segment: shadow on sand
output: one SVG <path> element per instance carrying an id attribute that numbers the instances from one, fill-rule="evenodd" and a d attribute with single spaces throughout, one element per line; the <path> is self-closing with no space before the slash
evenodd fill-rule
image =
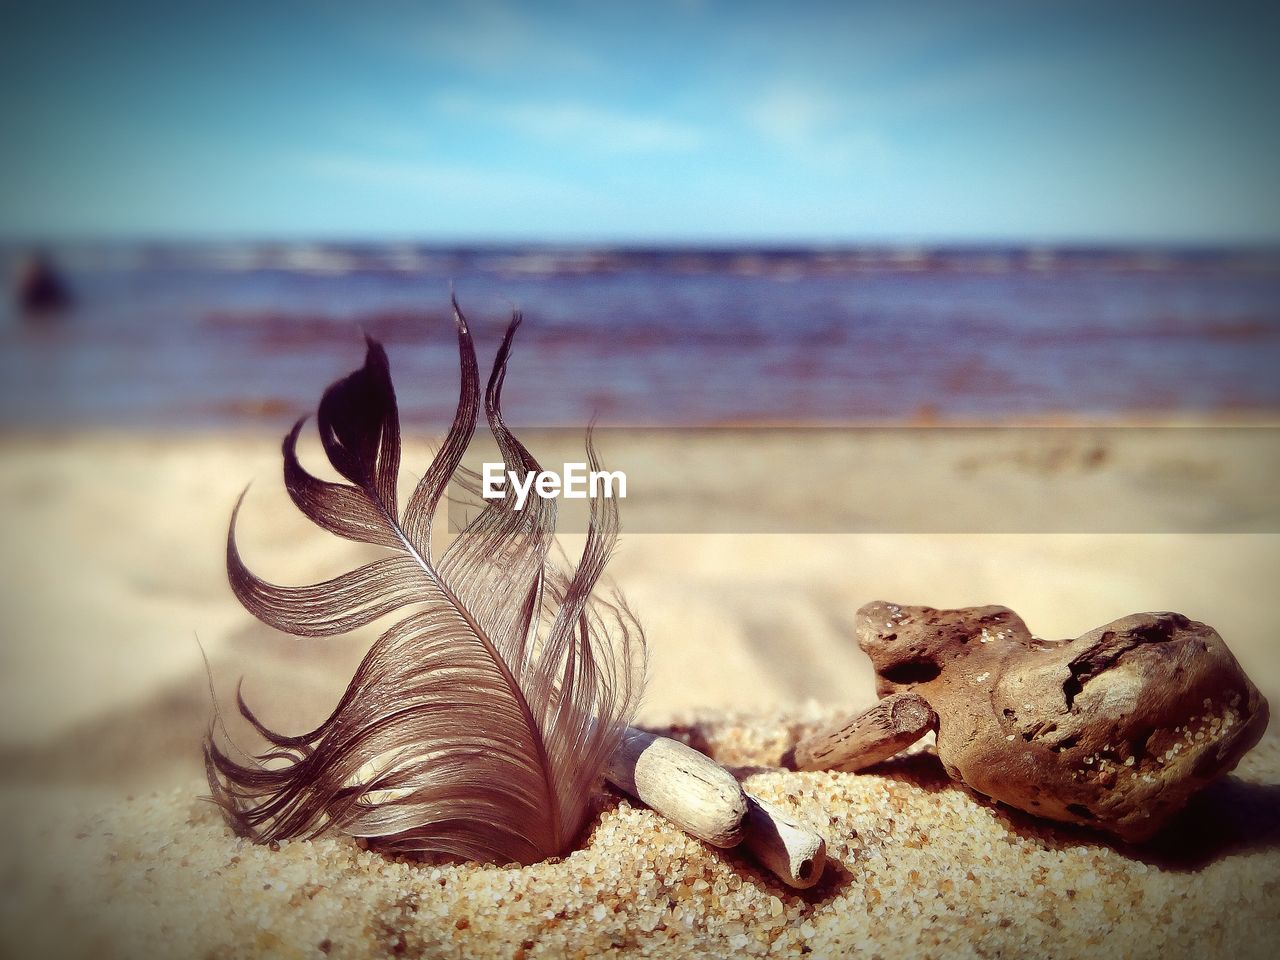
<path id="1" fill-rule="evenodd" d="M 934 755 L 923 753 L 896 757 L 876 765 L 866 771 L 903 779 L 931 793 L 951 789 L 965 791 L 982 805 L 1011 831 L 1054 849 L 1107 846 L 1132 859 L 1166 871 L 1195 872 L 1225 857 L 1280 848 L 1280 784 L 1260 784 L 1229 775 L 1195 795 L 1184 809 L 1157 836 L 1141 844 L 1126 843 L 1085 827 L 1052 822 L 988 800 L 951 781 Z"/>

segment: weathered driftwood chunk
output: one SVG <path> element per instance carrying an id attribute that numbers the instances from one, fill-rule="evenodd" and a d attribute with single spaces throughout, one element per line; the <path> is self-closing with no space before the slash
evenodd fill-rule
<path id="1" fill-rule="evenodd" d="M 885 704 L 911 707 L 910 717 L 922 717 L 917 698 L 936 714 L 937 752 L 949 776 L 981 794 L 1036 815 L 1102 829 L 1130 841 L 1146 840 L 1166 824 L 1194 792 L 1230 771 L 1264 733 L 1269 707 L 1214 629 L 1175 613 L 1135 613 L 1066 642 L 1035 639 L 1020 618 L 1008 608 L 993 606 L 948 611 L 875 602 L 858 610 L 858 642 L 874 663 L 881 703 L 870 711 L 796 745 L 797 766 L 860 769 L 915 741 L 911 721 L 896 722 Z"/>

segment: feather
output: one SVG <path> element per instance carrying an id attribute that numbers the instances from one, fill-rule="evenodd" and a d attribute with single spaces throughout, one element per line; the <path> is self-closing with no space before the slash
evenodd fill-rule
<path id="1" fill-rule="evenodd" d="M 551 559 L 556 517 L 556 500 L 534 495 L 517 511 L 509 483 L 505 499 L 490 500 L 437 561 L 431 554 L 432 522 L 451 479 L 475 480 L 460 464 L 475 430 L 481 404 L 506 466 L 520 477 L 541 468 L 502 419 L 501 394 L 519 314 L 507 328 L 482 397 L 471 332 L 454 302 L 462 379 L 456 414 L 444 442 L 400 513 L 397 496 L 400 443 L 397 407 L 386 353 L 369 338 L 364 366 L 325 390 L 317 415 L 321 445 L 342 483 L 315 478 L 300 463 L 295 448 L 304 420 L 293 426 L 283 443 L 284 481 L 294 505 L 314 523 L 335 535 L 384 547 L 387 555 L 331 580 L 308 586 L 277 586 L 250 573 L 236 547 L 235 528 L 244 493 L 232 514 L 227 543 L 228 578 L 237 597 L 252 614 L 272 627 L 306 638 L 344 633 L 394 613 L 399 619 L 373 643 L 329 718 L 313 730 L 289 736 L 267 728 L 237 693 L 239 711 L 270 746 L 263 754 L 241 763 L 223 749 L 212 726 L 203 746 L 211 795 L 237 832 L 260 842 L 317 835 L 331 828 L 362 838 L 385 852 L 442 854 L 480 861 L 529 863 L 565 852 L 583 826 L 588 798 L 638 706 L 644 679 L 644 634 L 621 596 L 604 597 L 597 588 L 618 534 L 615 501 L 593 497 L 584 549 L 576 569 L 564 570 Z M 588 430 L 587 453 L 593 469 L 600 468 Z"/>

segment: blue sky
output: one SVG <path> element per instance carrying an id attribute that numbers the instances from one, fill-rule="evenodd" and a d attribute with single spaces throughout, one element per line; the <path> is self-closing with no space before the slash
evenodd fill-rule
<path id="1" fill-rule="evenodd" d="M 0 160 L 0 234 L 12 236 L 289 237 L 658 242 L 1035 241 L 1280 242 L 1280 81 L 1280 30 L 1262 6 L 1099 3 L 760 4 L 715 2 L 375 4 L 148 4 L 60 4 L 55 0 L 8 13 L 0 50 L 0 102 L 6 130 Z"/>

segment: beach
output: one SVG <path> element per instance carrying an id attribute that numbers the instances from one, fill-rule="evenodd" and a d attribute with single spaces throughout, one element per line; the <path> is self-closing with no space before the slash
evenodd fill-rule
<path id="1" fill-rule="evenodd" d="M 0 960 L 280 960 L 298 958 L 1057 960 L 1271 960 L 1280 955 L 1280 723 L 1280 615 L 1280 232 L 1277 16 L 1253 5 L 787 3 L 530 3 L 147 5 L 20 3 L 6 10 L 0 73 L 6 136 L 0 167 Z"/>
<path id="2" fill-rule="evenodd" d="M 983 803 L 948 782 L 929 756 L 888 765 L 870 775 L 789 773 L 777 761 L 798 732 L 874 700 L 871 668 L 853 640 L 853 611 L 872 599 L 947 607 L 1001 603 L 1019 612 L 1038 636 L 1067 639 L 1132 611 L 1174 610 L 1215 626 L 1265 696 L 1280 698 L 1280 649 L 1269 599 L 1280 570 L 1280 534 L 1268 531 L 1267 496 L 1236 475 L 1208 470 L 1188 445 L 1127 451 L 1122 440 L 1103 462 L 1036 456 L 1025 434 L 1012 434 L 988 497 L 992 529 L 1022 489 L 1052 489 L 1054 476 L 1087 472 L 1087 496 L 1133 500 L 1134 477 L 1161 477 L 1170 503 L 1195 502 L 1227 482 L 1240 516 L 1154 513 L 1139 531 L 929 532 L 737 532 L 631 532 L 622 501 L 623 538 L 608 572 L 646 626 L 651 676 L 639 723 L 689 737 L 826 837 L 833 871 L 811 894 L 795 895 L 738 855 L 711 851 L 632 803 L 602 793 L 600 816 L 580 851 L 557 863 L 514 869 L 392 863 L 338 838 L 285 844 L 278 852 L 244 845 L 203 801 L 198 743 L 213 714 L 200 648 L 207 654 L 219 701 L 230 704 L 241 675 L 246 698 L 270 726 L 301 730 L 325 717 L 377 629 L 326 640 L 295 640 L 258 625 L 232 597 L 223 570 L 226 525 L 237 494 L 252 479 L 238 535 L 250 567 L 280 583 L 314 582 L 355 565 L 369 550 L 311 528 L 289 504 L 279 481 L 279 438 L 261 430 L 149 433 L 86 430 L 5 436 L 1 469 L 7 621 L 0 728 L 4 765 L 6 950 L 72 955 L 257 955 L 383 955 L 397 952 L 494 956 L 754 953 L 836 955 L 857 947 L 886 956 L 1035 952 L 1049 956 L 1169 956 L 1193 942 L 1208 956 L 1257 956 L 1280 929 L 1270 908 L 1280 876 L 1274 796 L 1280 788 L 1280 747 L 1272 734 L 1167 837 L 1159 855 L 1122 849 L 1092 834 L 1044 825 Z M 902 502 L 933 502 L 954 473 L 977 508 L 972 466 L 950 440 L 911 439 L 907 471 L 903 440 L 887 430 L 880 440 L 861 436 L 866 461 L 896 481 Z M 685 463 L 651 443 L 647 468 L 676 486 Z M 406 442 L 404 486 L 427 461 L 429 441 L 416 435 Z M 804 489 L 780 490 L 778 504 L 804 500 Z M 638 500 L 636 527 L 656 526 Z"/>

